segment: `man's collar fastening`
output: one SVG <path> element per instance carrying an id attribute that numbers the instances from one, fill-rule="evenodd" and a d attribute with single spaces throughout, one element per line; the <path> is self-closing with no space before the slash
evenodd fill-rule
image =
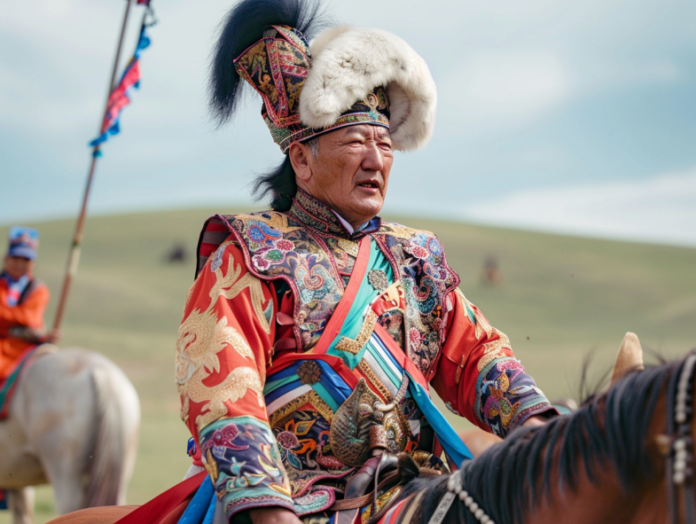
<path id="1" fill-rule="evenodd" d="M 289 213 L 306 225 L 320 232 L 348 239 L 356 240 L 367 234 L 377 231 L 381 226 L 381 221 L 380 217 L 375 217 L 351 234 L 344 226 L 336 214 L 327 205 L 315 198 L 305 191 L 298 188 L 297 193 L 290 208 Z"/>

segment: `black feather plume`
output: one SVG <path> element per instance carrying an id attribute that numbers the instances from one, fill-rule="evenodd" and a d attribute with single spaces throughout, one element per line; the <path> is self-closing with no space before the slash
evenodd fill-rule
<path id="1" fill-rule="evenodd" d="M 214 116 L 220 125 L 225 122 L 233 115 L 238 103 L 243 82 L 235 70 L 233 61 L 247 48 L 262 38 L 265 30 L 272 25 L 286 25 L 299 29 L 309 40 L 321 27 L 318 0 L 243 0 L 232 8 L 222 25 L 211 66 L 210 83 L 211 94 L 210 105 Z"/>

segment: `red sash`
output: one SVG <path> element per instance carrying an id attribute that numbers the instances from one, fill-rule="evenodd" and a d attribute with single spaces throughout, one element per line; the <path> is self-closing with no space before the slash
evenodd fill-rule
<path id="1" fill-rule="evenodd" d="M 310 350 L 310 353 L 319 354 L 323 354 L 327 352 L 330 345 L 339 333 L 361 286 L 369 264 L 371 247 L 371 237 L 365 236 L 360 242 L 358 255 L 355 262 L 352 273 L 344 294 L 330 318 L 325 329 L 320 338 L 316 346 Z"/>
<path id="2" fill-rule="evenodd" d="M 178 507 L 188 499 L 192 497 L 205 479 L 208 472 L 204 471 L 181 482 L 148 502 L 114 523 L 115 524 L 155 524 L 159 523 Z"/>
<path id="3" fill-rule="evenodd" d="M 320 358 L 328 363 L 346 380 L 350 374 L 357 385 L 357 377 L 345 364 L 341 359 L 326 354 L 330 345 L 338 335 L 351 308 L 367 272 L 370 258 L 371 244 L 371 238 L 367 236 L 360 241 L 358 255 L 349 281 L 344 294 L 329 320 L 325 329 L 316 346 L 308 352 L 291 354 L 272 365 L 273 372 L 282 369 L 298 359 L 317 358 L 322 354 Z M 429 385 L 420 369 L 409 359 L 407 355 L 382 326 L 377 323 L 374 330 L 393 357 L 406 372 L 429 393 Z"/>

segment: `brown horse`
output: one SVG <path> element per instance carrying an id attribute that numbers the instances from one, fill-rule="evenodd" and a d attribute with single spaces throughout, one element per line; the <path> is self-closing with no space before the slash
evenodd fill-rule
<path id="1" fill-rule="evenodd" d="M 696 429 L 696 418 L 689 416 L 693 405 L 693 369 L 686 379 L 678 380 L 685 367 L 685 360 L 636 372 L 619 381 L 605 393 L 594 398 L 572 415 L 560 417 L 541 427 L 518 430 L 501 443 L 491 447 L 478 458 L 465 464 L 453 478 L 415 479 L 406 486 L 403 495 L 405 502 L 391 524 L 427 524 L 439 507 L 446 512 L 441 522 L 473 524 L 480 522 L 500 524 L 569 524 L 694 522 L 693 501 L 696 494 L 689 466 L 693 466 L 693 434 Z M 676 482 L 676 475 L 668 475 L 667 457 L 674 457 L 677 437 L 685 438 L 686 482 Z M 680 427 L 667 428 L 680 395 L 674 393 L 683 382 L 683 400 L 687 405 L 687 422 Z M 448 492 L 456 495 L 450 507 L 440 503 Z M 675 493 L 674 512 L 670 520 L 670 492 Z"/>
<path id="2" fill-rule="evenodd" d="M 696 429 L 696 423 L 690 412 L 693 401 L 693 371 L 696 367 L 696 356 L 681 361 L 637 371 L 616 382 L 608 391 L 594 397 L 571 415 L 559 417 L 540 427 L 518 429 L 504 441 L 491 447 L 475 460 L 465 462 L 460 471 L 450 476 L 414 478 L 405 485 L 400 499 L 378 522 L 393 524 L 463 523 L 468 524 L 562 524 L 611 523 L 649 524 L 670 522 L 670 489 L 675 488 L 669 469 L 667 456 L 674 457 L 673 437 L 677 434 L 688 437 L 685 449 L 688 462 L 693 462 L 693 442 L 689 439 Z M 83 523 L 113 523 L 133 508 L 96 509 L 61 517 L 54 524 Z M 675 522 L 694 522 L 692 509 L 684 510 L 696 494 L 688 466 L 685 481 L 677 486 Z M 685 424 L 675 423 L 675 404 L 687 404 Z M 681 377 L 690 365 L 692 370 L 685 379 Z M 447 496 L 451 503 L 443 506 L 442 502 Z M 441 518 L 432 517 L 437 511 Z"/>

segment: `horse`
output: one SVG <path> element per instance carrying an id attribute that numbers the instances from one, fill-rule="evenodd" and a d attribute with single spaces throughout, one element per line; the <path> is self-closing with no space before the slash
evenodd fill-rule
<path id="1" fill-rule="evenodd" d="M 518 428 L 505 439 L 490 446 L 477 457 L 462 464 L 461 469 L 450 475 L 421 470 L 406 453 L 399 457 L 400 494 L 388 508 L 370 519 L 370 524 L 569 524 L 601 523 L 650 524 L 667 522 L 672 512 L 674 522 L 696 522 L 696 491 L 691 477 L 694 458 L 693 434 L 696 430 L 696 418 L 690 416 L 694 400 L 694 372 L 696 368 L 696 352 L 680 361 L 644 369 L 641 360 L 627 359 L 622 349 L 614 373 L 614 381 L 607 391 L 594 395 L 575 412 L 554 418 L 544 425 Z M 61 517 L 50 524 L 111 524 L 129 514 L 136 507 L 93 508 Z M 627 374 L 616 372 L 621 365 L 635 370 Z"/>
<path id="2" fill-rule="evenodd" d="M 57 512 L 63 514 L 89 507 L 124 504 L 126 488 L 134 468 L 140 422 L 140 403 L 135 389 L 123 372 L 113 363 L 102 355 L 78 349 L 65 349 L 40 355 L 24 370 L 10 403 L 7 418 L 0 421 L 0 486 L 8 491 L 8 502 L 15 524 L 31 524 L 33 520 L 33 486 L 48 483 L 53 484 Z"/>
<path id="3" fill-rule="evenodd" d="M 491 446 L 474 460 L 464 463 L 457 473 L 436 478 L 417 478 L 406 484 L 400 498 L 384 519 L 393 524 L 521 524 L 530 523 L 539 524 L 622 523 L 631 524 L 696 522 L 696 490 L 693 479 L 694 446 L 692 436 L 696 430 L 696 418 L 691 415 L 694 402 L 694 371 L 696 367 L 696 351 L 683 360 L 633 372 L 617 381 L 605 392 L 594 396 L 571 415 L 558 417 L 543 426 L 517 429 L 504 441 Z"/>

